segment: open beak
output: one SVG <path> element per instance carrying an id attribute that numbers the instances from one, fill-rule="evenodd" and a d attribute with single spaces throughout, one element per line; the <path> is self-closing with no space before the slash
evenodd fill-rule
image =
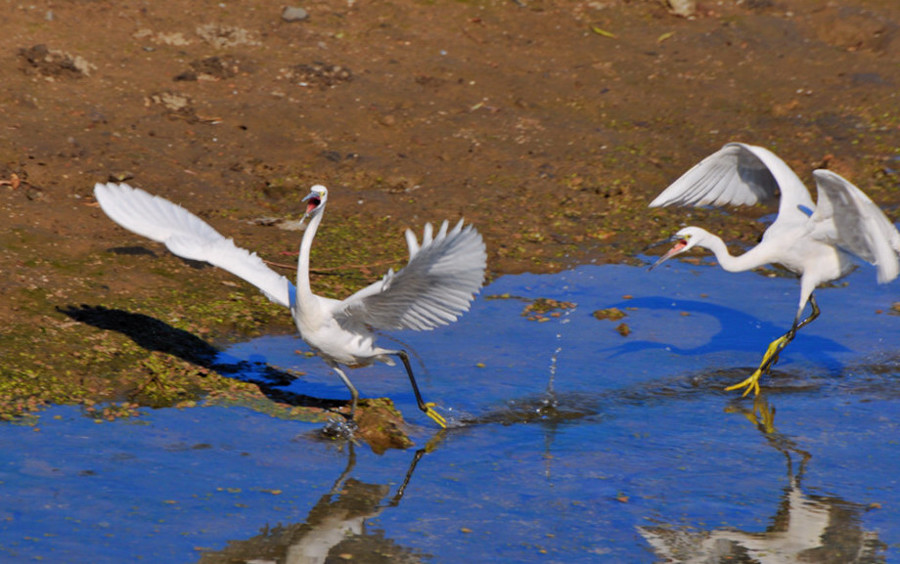
<path id="1" fill-rule="evenodd" d="M 680 253 L 684 250 L 687 245 L 687 240 L 682 238 L 683 239 L 678 239 L 674 246 L 657 260 L 650 268 L 650 271 L 670 258 Z"/>
<path id="2" fill-rule="evenodd" d="M 305 197 L 301 200 L 307 202 L 307 208 L 304 216 L 301 222 L 305 220 L 310 214 L 314 210 L 322 203 L 319 197 L 315 192 L 312 192 Z"/>

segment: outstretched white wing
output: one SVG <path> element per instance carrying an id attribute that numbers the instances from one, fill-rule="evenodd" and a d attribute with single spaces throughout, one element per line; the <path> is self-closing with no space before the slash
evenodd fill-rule
<path id="1" fill-rule="evenodd" d="M 258 255 L 236 246 L 231 239 L 227 239 L 205 222 L 182 207 L 167 200 L 126 184 L 98 184 L 94 188 L 95 197 L 105 213 L 119 225 L 137 234 L 162 243 L 174 254 L 183 258 L 207 262 L 237 276 L 259 288 L 271 301 L 289 307 L 292 285 L 288 279 L 269 268 Z"/>
<path id="2" fill-rule="evenodd" d="M 839 175 L 828 170 L 815 170 L 813 174 L 818 188 L 818 206 L 811 218 L 815 236 L 854 254 L 876 266 L 878 283 L 883 283 L 893 280 L 900 272 L 900 265 L 897 254 L 900 250 L 900 233 L 874 202 L 857 187 Z"/>
<path id="3" fill-rule="evenodd" d="M 686 206 L 698 206 L 751 205 L 780 196 L 779 211 L 779 221 L 805 221 L 815 208 L 808 191 L 801 181 L 785 162 L 772 152 L 762 147 L 738 143 L 728 143 L 715 153 L 705 158 L 680 177 L 651 202 L 650 207 L 675 205 Z M 805 212 L 797 206 L 807 208 Z"/>
<path id="4" fill-rule="evenodd" d="M 461 221 L 450 231 L 445 220 L 436 236 L 430 223 L 425 225 L 421 246 L 410 229 L 405 232 L 410 254 L 409 264 L 397 272 L 390 271 L 382 279 L 359 291 L 337 305 L 334 315 L 341 324 L 364 323 L 380 329 L 402 329 L 425 330 L 450 323 L 467 310 L 484 281 L 487 255 L 482 237 L 471 225 L 464 227 Z"/>

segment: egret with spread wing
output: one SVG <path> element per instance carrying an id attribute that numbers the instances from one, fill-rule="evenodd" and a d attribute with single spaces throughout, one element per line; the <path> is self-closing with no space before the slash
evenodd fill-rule
<path id="1" fill-rule="evenodd" d="M 375 344 L 374 329 L 401 329 L 428 330 L 451 323 L 467 310 L 483 284 L 486 266 L 486 251 L 481 235 L 470 225 L 464 226 L 462 219 L 451 230 L 445 220 L 436 235 L 430 223 L 426 224 L 421 245 L 412 231 L 405 231 L 410 257 L 407 266 L 396 272 L 390 270 L 383 278 L 343 300 L 320 297 L 312 292 L 309 277 L 309 262 L 312 243 L 326 207 L 329 190 L 317 184 L 305 199 L 307 207 L 303 220 L 311 218 L 302 238 L 299 254 L 296 285 L 268 267 L 260 257 L 235 245 L 202 220 L 180 206 L 129 185 L 108 183 L 95 185 L 95 196 L 103 211 L 120 226 L 165 245 L 173 253 L 183 258 L 207 262 L 224 269 L 256 286 L 273 302 L 289 307 L 301 337 L 334 370 L 352 393 L 351 420 L 358 401 L 358 392 L 341 367 L 367 366 L 378 360 L 393 366 L 393 355 L 402 361 L 412 385 L 419 408 L 444 428 L 447 422 L 434 408 L 434 404 L 423 401 L 405 351 L 382 348 Z"/>
<path id="2" fill-rule="evenodd" d="M 816 205 L 803 183 L 785 162 L 765 148 L 731 142 L 693 167 L 654 199 L 650 206 L 688 205 L 695 206 L 751 205 L 780 196 L 778 217 L 764 233 L 758 245 L 738 256 L 731 255 L 722 239 L 699 227 L 687 227 L 676 232 L 677 243 L 652 266 L 697 246 L 712 251 L 722 268 L 730 272 L 743 271 L 776 262 L 800 277 L 800 297 L 797 311 L 791 329 L 769 345 L 757 370 L 745 380 L 726 389 L 745 389 L 744 395 L 750 392 L 759 393 L 759 378 L 777 362 L 780 352 L 794 338 L 796 331 L 814 320 L 821 313 L 812 294 L 818 286 L 837 279 L 850 272 L 853 266 L 851 254 L 877 266 L 877 282 L 885 283 L 895 279 L 900 271 L 900 233 L 876 205 L 858 188 L 834 172 L 822 169 L 813 171 L 818 193 Z M 811 307 L 810 316 L 802 318 L 807 302 Z"/>

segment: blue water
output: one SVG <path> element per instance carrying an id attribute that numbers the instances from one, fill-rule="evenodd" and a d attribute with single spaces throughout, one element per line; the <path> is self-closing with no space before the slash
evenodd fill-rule
<path id="1" fill-rule="evenodd" d="M 225 562 L 228 550 L 283 561 L 286 555 L 329 550 L 365 563 L 365 554 L 393 553 L 392 561 L 650 562 L 664 558 L 768 550 L 787 556 L 809 548 L 829 561 L 853 561 L 852 555 L 900 561 L 900 393 L 895 381 L 900 365 L 900 316 L 887 314 L 897 295 L 897 285 L 876 286 L 871 267 L 849 276 L 846 287 L 821 289 L 817 294 L 822 313 L 784 352 L 772 378 L 764 379 L 764 397 L 776 413 L 767 433 L 754 420 L 754 402 L 722 389 L 749 374 L 769 342 L 787 329 L 796 309 L 797 281 L 674 262 L 652 272 L 629 266 L 586 266 L 560 274 L 506 276 L 489 285 L 460 322 L 433 332 L 395 334 L 425 365 L 413 361 L 423 395 L 465 425 L 442 433 L 418 409 L 401 367 L 376 366 L 349 372 L 363 396 L 392 398 L 412 424 L 417 448 L 376 455 L 367 446 L 315 439 L 319 425 L 279 419 L 244 408 L 207 407 L 142 411 L 140 418 L 99 424 L 72 407 L 53 407 L 33 425 L 4 425 L 0 430 L 0 561 Z M 293 353 L 306 348 L 297 338 L 278 336 L 232 346 L 222 361 L 252 360 L 307 373 L 288 389 L 309 395 L 343 399 L 348 392 L 321 360 Z M 564 300 L 578 305 L 545 322 L 529 321 L 520 314 L 528 302 L 515 297 Z M 628 313 L 622 321 L 595 320 L 593 311 L 613 306 Z M 625 338 L 615 328 L 624 321 L 632 332 Z"/>

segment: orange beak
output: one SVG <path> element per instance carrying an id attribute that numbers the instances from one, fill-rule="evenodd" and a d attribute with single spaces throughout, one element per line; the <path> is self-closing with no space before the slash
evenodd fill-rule
<path id="1" fill-rule="evenodd" d="M 687 245 L 687 239 L 679 239 L 672 248 L 659 258 L 650 268 L 651 270 L 664 262 L 670 258 L 680 253 L 684 250 Z"/>

